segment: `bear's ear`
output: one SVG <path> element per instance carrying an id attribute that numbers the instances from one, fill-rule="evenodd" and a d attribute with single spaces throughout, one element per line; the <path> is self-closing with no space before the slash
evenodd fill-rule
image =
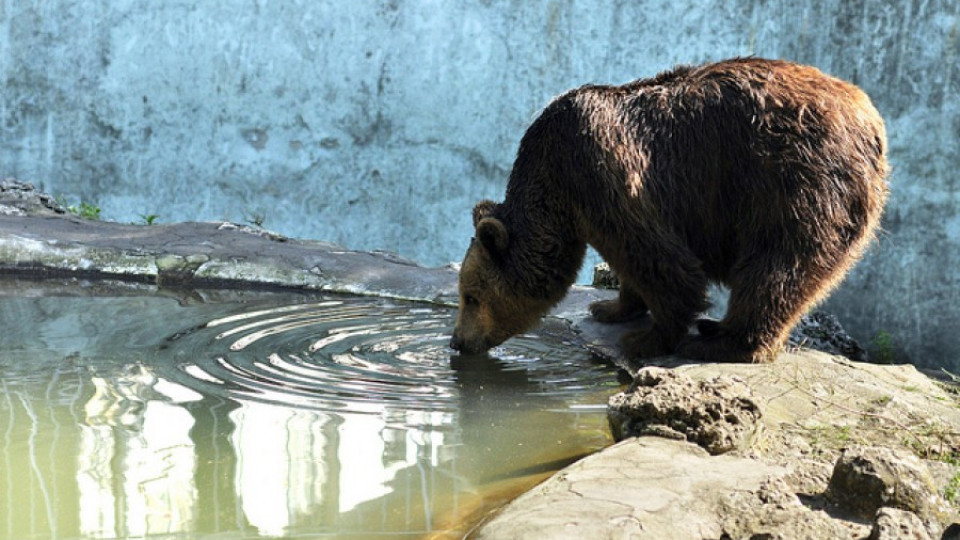
<path id="1" fill-rule="evenodd" d="M 492 215 L 498 204 L 490 200 L 483 200 L 478 202 L 473 209 L 473 226 L 476 228 L 481 220 Z"/>
<path id="2" fill-rule="evenodd" d="M 498 219 L 491 217 L 486 217 L 479 220 L 476 226 L 476 237 L 495 261 L 502 261 L 506 255 L 509 242 L 509 237 L 508 232 L 503 222 Z"/>

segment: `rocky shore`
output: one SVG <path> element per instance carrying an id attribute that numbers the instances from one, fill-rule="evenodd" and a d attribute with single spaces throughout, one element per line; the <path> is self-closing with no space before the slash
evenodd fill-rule
<path id="1" fill-rule="evenodd" d="M 565 469 L 491 516 L 471 534 L 477 538 L 823 539 L 960 538 L 960 387 L 949 374 L 925 374 L 909 365 L 880 365 L 863 362 L 867 354 L 837 330 L 834 320 L 819 314 L 807 319 L 790 346 L 774 363 L 763 365 L 692 364 L 667 356 L 642 367 L 617 355 L 618 326 L 596 324 L 586 316 L 588 302 L 616 294 L 608 290 L 577 286 L 551 316 L 552 326 L 569 335 L 571 341 L 613 361 L 634 375 L 632 388 L 609 399 L 611 428 L 620 442 Z M 370 294 L 451 305 L 456 303 L 456 267 L 425 268 L 391 254 L 354 252 L 330 243 L 287 238 L 258 229 L 226 223 L 122 224 L 84 219 L 65 210 L 55 200 L 18 181 L 0 180 L 0 274 L 121 279 L 172 287 L 286 288 Z"/>

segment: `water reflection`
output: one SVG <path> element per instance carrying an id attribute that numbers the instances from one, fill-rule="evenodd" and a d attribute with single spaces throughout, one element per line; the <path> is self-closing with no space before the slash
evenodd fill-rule
<path id="1" fill-rule="evenodd" d="M 189 434 L 194 422 L 190 413 L 178 404 L 201 399 L 195 392 L 158 378 L 144 367 L 135 365 L 111 378 L 91 377 L 95 393 L 85 405 L 86 421 L 80 425 L 80 439 L 76 478 L 80 497 L 80 533 L 92 538 L 134 537 L 192 531 L 197 496 L 194 481 L 196 458 L 195 446 Z"/>
<path id="2" fill-rule="evenodd" d="M 333 420 L 327 415 L 258 403 L 246 403 L 230 413 L 230 418 L 235 427 L 230 438 L 236 456 L 235 487 L 244 517 L 263 535 L 279 536 L 297 522 L 298 516 L 306 516 L 316 509 L 329 505 L 336 495 L 336 490 L 331 488 L 334 475 L 330 474 L 329 464 L 321 460 L 331 443 L 328 436 Z"/>
<path id="3" fill-rule="evenodd" d="M 301 529 L 338 531 L 337 521 L 371 524 L 365 504 L 392 495 L 398 475 L 421 476 L 450 464 L 454 454 L 445 442 L 445 433 L 431 430 L 452 424 L 453 414 L 393 413 L 390 418 L 367 414 L 333 414 L 254 401 L 241 401 L 215 410 L 213 415 L 195 418 L 198 407 L 188 407 L 190 402 L 203 400 L 195 391 L 157 376 L 146 367 L 138 365 L 110 378 L 92 377 L 94 394 L 85 405 L 85 422 L 81 424 L 76 479 L 80 498 L 80 534 L 90 538 L 110 538 L 196 532 L 198 508 L 221 508 L 228 513 L 234 498 L 239 511 L 213 525 L 252 529 L 262 536 L 281 536 Z M 203 439 L 226 438 L 229 445 L 203 461 L 203 465 L 221 469 L 212 475 L 233 485 L 224 501 L 224 488 L 199 489 L 194 479 L 200 457 L 195 439 L 201 431 L 213 428 Z M 418 478 L 423 500 L 408 506 L 426 512 L 419 516 L 405 516 L 404 523 L 430 531 L 433 493 L 423 483 L 436 484 L 436 478 Z M 388 424 L 423 426 L 419 429 L 393 429 Z M 381 520 L 380 532 L 390 532 L 391 520 Z M 203 495 L 211 495 L 218 500 L 200 502 Z M 226 433 L 217 433 L 219 427 L 227 427 Z"/>
<path id="4" fill-rule="evenodd" d="M 283 322 L 254 324 L 278 316 L 269 305 L 193 304 L 187 308 L 165 299 L 104 299 L 13 299 L 20 317 L 31 312 L 30 302 L 40 302 L 45 318 L 24 318 L 41 335 L 57 335 L 56 345 L 29 339 L 2 342 L 0 364 L 0 538 L 110 538 L 215 535 L 223 537 L 306 535 L 313 537 L 416 538 L 446 530 L 456 537 L 477 517 L 568 459 L 608 443 L 601 409 L 585 410 L 576 405 L 601 403 L 614 382 L 612 371 L 580 357 L 558 357 L 547 363 L 523 351 L 504 350 L 503 358 L 480 362 L 451 359 L 435 344 L 448 329 L 449 312 L 416 313 L 417 307 L 389 305 L 395 339 L 356 329 L 366 323 L 317 328 L 330 318 L 316 317 L 319 302 L 286 307 Z M 162 335 L 132 342 L 128 327 L 115 320 L 149 320 Z M 310 345 L 340 333 L 350 334 L 311 351 Z M 270 332 L 277 324 L 289 325 L 292 313 L 300 319 L 287 330 Z M 335 309 L 358 316 L 353 306 L 338 304 Z M 549 346 L 531 338 L 531 349 Z M 261 332 L 259 339 L 246 339 L 250 332 Z M 232 336 L 215 345 L 226 331 Z"/>

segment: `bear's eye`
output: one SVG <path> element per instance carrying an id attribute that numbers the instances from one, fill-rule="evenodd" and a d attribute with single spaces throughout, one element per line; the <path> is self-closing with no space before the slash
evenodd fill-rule
<path id="1" fill-rule="evenodd" d="M 479 302 L 474 296 L 470 295 L 464 295 L 464 303 L 468 306 L 475 306 L 479 304 Z"/>

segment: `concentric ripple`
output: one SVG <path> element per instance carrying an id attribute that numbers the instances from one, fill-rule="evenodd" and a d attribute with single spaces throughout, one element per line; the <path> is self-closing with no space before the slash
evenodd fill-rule
<path id="1" fill-rule="evenodd" d="M 612 368 L 594 363 L 579 348 L 548 337 L 532 335 L 516 337 L 491 352 L 490 357 L 468 358 L 453 356 L 447 345 L 456 313 L 448 308 L 363 297 L 338 297 L 317 302 L 239 311 L 250 306 L 238 306 L 238 313 L 218 318 L 167 339 L 167 350 L 173 351 L 175 373 L 167 375 L 206 394 L 328 410 L 359 412 L 379 412 L 387 403 L 409 410 L 454 410 L 466 369 L 475 381 L 477 370 L 484 371 L 483 378 L 494 385 L 497 377 L 523 370 L 524 392 L 554 395 L 580 392 L 586 387 L 613 382 Z"/>

